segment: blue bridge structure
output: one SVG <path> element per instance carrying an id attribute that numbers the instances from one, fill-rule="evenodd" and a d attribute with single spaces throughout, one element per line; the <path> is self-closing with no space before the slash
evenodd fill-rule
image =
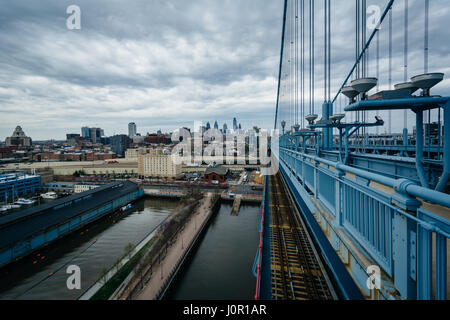
<path id="1" fill-rule="evenodd" d="M 430 14 L 440 9 L 426 1 L 378 1 L 379 6 L 368 6 L 366 0 L 342 1 L 284 0 L 284 8 L 276 110 L 274 127 L 280 134 L 271 140 L 271 163 L 279 168 L 277 175 L 266 175 L 261 218 L 259 226 L 260 242 L 254 265 L 254 273 L 257 278 L 255 299 L 393 299 L 446 300 L 450 289 L 448 260 L 450 229 L 450 98 L 443 88 L 445 74 L 438 72 L 429 72 L 429 66 L 448 68 L 449 61 L 429 62 L 429 32 Z M 413 20 L 421 25 L 422 42 L 412 44 L 423 55 L 423 66 L 409 65 L 411 48 L 410 12 L 420 12 Z M 334 39 L 332 27 L 338 28 L 347 38 Z M 401 74 L 391 66 L 397 61 L 402 61 Z M 352 56 L 350 65 L 341 55 Z"/>

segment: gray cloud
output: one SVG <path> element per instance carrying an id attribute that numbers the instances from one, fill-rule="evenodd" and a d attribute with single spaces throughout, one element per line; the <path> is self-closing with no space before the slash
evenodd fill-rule
<path id="1" fill-rule="evenodd" d="M 194 121 L 227 121 L 229 125 L 235 115 L 246 126 L 258 125 L 269 128 L 273 126 L 276 97 L 283 1 L 263 0 L 199 0 L 187 1 L 147 0 L 121 1 L 117 0 L 35 1 L 16 0 L 5 2 L 0 13 L 0 118 L 0 139 L 10 135 L 17 124 L 21 124 L 26 133 L 35 139 L 62 138 L 68 132 L 79 132 L 82 125 L 97 125 L 104 128 L 107 134 L 126 132 L 128 122 L 135 121 L 141 134 L 158 129 L 172 130 L 181 125 L 192 126 Z M 353 28 L 353 1 L 333 1 L 333 74 L 332 93 L 336 90 L 354 59 Z M 450 31 L 441 27 L 449 17 L 448 0 L 434 0 L 431 5 L 440 9 L 432 11 L 430 49 L 430 71 L 450 71 L 442 62 L 449 61 L 449 47 Z M 420 14 L 422 0 L 409 0 L 412 4 L 410 25 L 411 35 L 410 74 L 420 73 L 422 36 Z M 322 65 L 321 13 L 317 11 L 316 82 L 316 106 L 321 105 Z M 82 30 L 68 30 L 66 26 L 66 8 L 72 4 L 80 5 L 82 13 Z M 401 76 L 401 21 L 396 20 L 394 74 L 397 83 Z M 450 85 L 447 80 L 435 92 L 443 95 Z M 367 2 L 383 6 L 386 1 L 374 0 Z M 382 58 L 386 59 L 386 47 L 382 44 Z M 401 9 L 396 9 L 395 16 L 401 16 Z M 382 63 L 382 75 L 386 69 L 386 64 Z"/>

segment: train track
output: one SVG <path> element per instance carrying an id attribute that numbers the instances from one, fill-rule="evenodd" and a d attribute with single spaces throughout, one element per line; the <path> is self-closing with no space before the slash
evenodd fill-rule
<path id="1" fill-rule="evenodd" d="M 272 298 L 276 300 L 324 300 L 335 299 L 336 296 L 312 242 L 303 223 L 296 215 L 296 209 L 289 198 L 281 177 L 279 172 L 277 175 L 270 177 L 271 240 L 271 264 L 272 286 Z"/>

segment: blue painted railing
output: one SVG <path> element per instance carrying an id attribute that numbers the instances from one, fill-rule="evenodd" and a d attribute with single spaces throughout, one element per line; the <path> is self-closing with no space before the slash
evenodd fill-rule
<path id="1" fill-rule="evenodd" d="M 384 298 L 433 299 L 447 299 L 447 250 L 446 243 L 450 236 L 450 220 L 423 209 L 423 201 L 450 209 L 450 195 L 425 188 L 405 179 L 394 179 L 362 170 L 284 147 L 280 147 L 278 156 L 281 164 L 290 170 L 290 179 L 297 179 L 305 189 L 328 215 L 327 218 L 336 235 L 341 231 L 367 256 L 381 268 L 389 280 L 384 282 L 383 294 Z M 367 279 L 359 279 L 359 285 L 363 291 Z M 356 256 L 362 252 L 351 252 Z M 435 261 L 432 259 L 434 250 Z M 393 286 L 394 290 L 389 289 Z"/>

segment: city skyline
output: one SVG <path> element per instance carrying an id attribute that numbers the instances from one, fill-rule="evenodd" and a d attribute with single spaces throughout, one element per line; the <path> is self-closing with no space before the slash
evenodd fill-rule
<path id="1" fill-rule="evenodd" d="M 138 122 L 129 122 L 125 131 L 115 132 L 113 134 L 105 133 L 104 129 L 97 127 L 91 127 L 84 125 L 79 129 L 72 132 L 68 131 L 62 134 L 65 136 L 59 139 L 54 137 L 47 139 L 32 138 L 37 141 L 52 141 L 50 140 L 61 141 L 66 140 L 68 135 L 79 135 L 84 138 L 90 138 L 92 129 L 103 134 L 96 134 L 96 138 L 105 137 L 110 137 L 118 135 L 127 135 L 131 138 L 136 135 L 144 135 L 157 133 L 161 131 L 161 127 L 153 130 L 146 130 L 146 128 L 138 125 Z M 225 127 L 228 133 L 231 127 L 234 130 L 241 129 L 237 127 L 242 125 L 239 121 L 238 123 L 235 116 L 232 120 L 228 121 L 215 120 L 213 121 L 218 123 L 218 129 L 224 130 Z M 177 127 L 172 130 L 163 132 L 164 134 L 168 134 L 174 132 L 174 131 L 183 127 L 191 128 L 187 125 Z M 2 140 L 0 140 L 0 144 L 12 135 L 10 134 Z M 133 129 L 134 135 L 130 135 L 130 125 Z M 255 124 L 248 126 L 248 129 L 254 128 Z M 202 123 L 206 128 L 206 124 L 211 121 L 207 121 Z M 229 122 L 232 125 L 228 126 Z M 236 121 L 236 128 L 234 125 Z M 243 125 L 242 128 L 246 128 Z M 141 132 L 139 130 L 145 130 Z M 194 129 L 193 127 L 190 129 Z M 17 126 L 21 127 L 20 125 Z"/>

